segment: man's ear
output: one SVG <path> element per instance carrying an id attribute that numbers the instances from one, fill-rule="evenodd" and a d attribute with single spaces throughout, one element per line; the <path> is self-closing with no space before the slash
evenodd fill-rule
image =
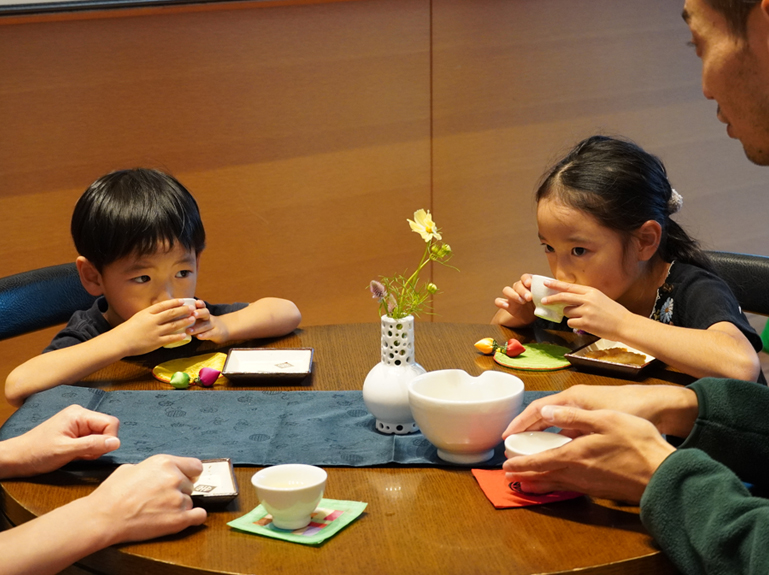
<path id="1" fill-rule="evenodd" d="M 91 262 L 86 258 L 80 255 L 76 260 L 76 264 L 80 278 L 81 283 L 88 293 L 93 296 L 99 296 L 103 294 L 103 282 L 101 274 Z"/>
<path id="2" fill-rule="evenodd" d="M 763 29 L 766 30 L 769 26 L 769 0 L 761 0 L 759 4 L 759 12 L 761 19 L 761 24 L 763 25 Z"/>
<path id="3" fill-rule="evenodd" d="M 640 261 L 648 261 L 657 253 L 661 239 L 662 232 L 661 225 L 657 222 L 653 220 L 648 220 L 634 233 L 637 242 L 638 250 L 638 256 Z"/>

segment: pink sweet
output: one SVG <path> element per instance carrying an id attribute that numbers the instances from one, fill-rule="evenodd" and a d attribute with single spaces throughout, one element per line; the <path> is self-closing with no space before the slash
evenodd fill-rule
<path id="1" fill-rule="evenodd" d="M 203 387 L 212 387 L 220 374 L 220 371 L 212 368 L 204 367 L 200 369 L 198 378 L 200 383 Z"/>

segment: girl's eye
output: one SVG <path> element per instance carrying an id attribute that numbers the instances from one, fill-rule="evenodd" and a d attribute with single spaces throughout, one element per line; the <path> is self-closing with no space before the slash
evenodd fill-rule
<path id="1" fill-rule="evenodd" d="M 581 247 L 576 247 L 572 249 L 572 255 L 579 257 L 584 255 L 588 252 L 585 248 Z"/>
<path id="2" fill-rule="evenodd" d="M 179 278 L 186 278 L 192 275 L 193 272 L 190 270 L 182 270 L 178 272 L 177 271 L 176 277 Z"/>
<path id="3" fill-rule="evenodd" d="M 551 253 L 555 250 L 552 247 L 552 246 L 545 244 L 540 244 L 544 246 L 546 254 L 547 253 Z"/>
<path id="4" fill-rule="evenodd" d="M 144 276 L 139 276 L 133 279 L 134 282 L 139 283 L 146 283 L 150 281 L 150 277 L 147 275 L 142 275 Z"/>

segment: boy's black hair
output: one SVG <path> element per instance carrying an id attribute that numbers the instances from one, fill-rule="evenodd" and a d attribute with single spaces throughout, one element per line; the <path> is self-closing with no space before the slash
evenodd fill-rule
<path id="1" fill-rule="evenodd" d="M 205 248 L 205 233 L 197 203 L 188 190 L 172 176 L 153 169 L 137 168 L 112 172 L 98 179 L 88 187 L 75 206 L 71 223 L 71 233 L 78 253 L 86 258 L 100 271 L 107 265 L 119 259 L 133 254 L 139 256 L 155 253 L 161 247 L 171 249 L 177 241 L 187 250 L 194 250 L 197 256 Z"/>

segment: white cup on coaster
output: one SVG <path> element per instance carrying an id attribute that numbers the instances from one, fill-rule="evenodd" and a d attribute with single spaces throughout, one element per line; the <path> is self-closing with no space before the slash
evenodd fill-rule
<path id="1" fill-rule="evenodd" d="M 251 480 L 256 490 L 259 501 L 272 517 L 275 527 L 288 530 L 300 529 L 310 524 L 312 514 L 317 507 L 323 495 L 327 478 L 327 472 L 319 467 L 303 464 L 283 464 L 264 468 L 253 475 Z"/>
<path id="2" fill-rule="evenodd" d="M 181 346 L 191 342 L 192 338 L 192 335 L 187 335 L 183 340 L 171 343 L 163 346 L 165 348 L 173 348 Z M 196 298 L 178 298 L 187 306 L 196 307 Z M 183 333 L 191 326 L 186 326 L 173 333 Z"/>
<path id="3" fill-rule="evenodd" d="M 541 300 L 545 297 L 560 293 L 559 291 L 549 288 L 544 285 L 544 280 L 554 279 L 545 276 L 537 275 L 533 275 L 532 277 L 530 290 L 535 308 L 534 314 L 538 317 L 557 323 L 561 322 L 564 316 L 563 312 L 565 304 L 542 305 Z"/>

